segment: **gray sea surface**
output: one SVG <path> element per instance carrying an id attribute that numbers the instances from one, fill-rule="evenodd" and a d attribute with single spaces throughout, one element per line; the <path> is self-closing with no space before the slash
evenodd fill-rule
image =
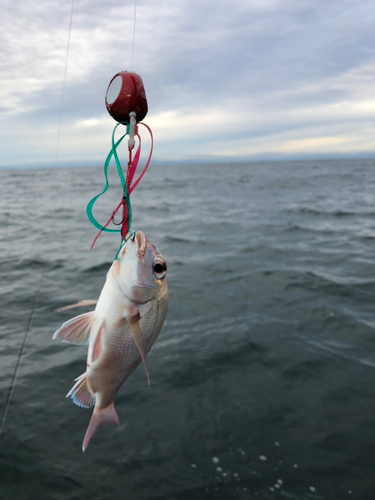
<path id="1" fill-rule="evenodd" d="M 97 232 L 85 216 L 86 203 L 104 187 L 103 169 L 0 170 L 0 405 L 2 410 L 48 256 L 46 273 L 0 441 L 0 500 L 120 500 L 191 500 L 222 499 L 369 500 L 375 497 L 375 160 L 322 161 L 203 165 L 151 166 L 132 196 L 134 217 L 132 228 L 142 230 L 167 259 L 170 300 L 169 312 L 163 330 L 147 358 L 152 383 L 150 391 L 141 365 L 125 383 L 114 400 L 121 426 L 101 426 L 83 455 L 81 445 L 92 411 L 80 408 L 65 398 L 75 378 L 85 371 L 87 348 L 51 340 L 53 333 L 64 321 L 91 308 L 55 313 L 55 309 L 85 299 L 97 299 L 120 243 L 118 235 L 102 234 L 92 252 L 89 248 Z M 95 216 L 105 223 L 122 197 L 114 167 L 110 177 L 111 189 L 95 206 Z"/>

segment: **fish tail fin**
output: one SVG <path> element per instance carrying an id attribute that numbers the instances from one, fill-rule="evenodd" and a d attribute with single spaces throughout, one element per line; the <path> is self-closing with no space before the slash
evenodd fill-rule
<path id="1" fill-rule="evenodd" d="M 103 409 L 95 408 L 88 427 L 85 435 L 82 447 L 82 451 L 84 452 L 93 436 L 98 428 L 102 424 L 110 424 L 119 425 L 119 420 L 113 401 L 110 405 Z"/>
<path id="2" fill-rule="evenodd" d="M 79 406 L 86 408 L 89 408 L 95 404 L 95 395 L 91 391 L 87 379 L 87 372 L 86 372 L 76 379 L 76 383 L 68 393 L 65 397 L 71 397 L 74 403 Z"/>

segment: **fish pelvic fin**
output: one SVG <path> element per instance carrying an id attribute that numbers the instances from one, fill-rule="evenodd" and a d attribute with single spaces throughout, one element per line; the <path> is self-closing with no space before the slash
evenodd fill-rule
<path id="1" fill-rule="evenodd" d="M 86 372 L 76 379 L 77 381 L 76 383 L 68 393 L 65 397 L 71 397 L 75 404 L 81 407 L 88 408 L 92 407 L 95 403 L 95 395 L 91 391 L 88 384 L 87 377 L 87 372 Z"/>
<path id="2" fill-rule="evenodd" d="M 146 358 L 146 354 L 144 346 L 142 333 L 139 322 L 140 318 L 139 313 L 134 316 L 130 316 L 126 318 L 129 324 L 130 331 L 140 354 L 145 370 L 148 382 L 148 386 L 150 386 L 150 378 L 147 365 Z"/>
<path id="3" fill-rule="evenodd" d="M 65 342 L 74 344 L 79 345 L 87 345 L 89 341 L 91 329 L 96 319 L 95 312 L 93 311 L 75 317 L 64 323 L 53 335 L 53 339 L 60 338 Z"/>
<path id="4" fill-rule="evenodd" d="M 94 435 L 100 425 L 104 424 L 108 424 L 119 425 L 119 420 L 113 401 L 110 405 L 103 409 L 96 407 L 95 408 L 88 427 L 85 435 L 82 447 L 82 451 L 85 451 L 90 441 Z"/>

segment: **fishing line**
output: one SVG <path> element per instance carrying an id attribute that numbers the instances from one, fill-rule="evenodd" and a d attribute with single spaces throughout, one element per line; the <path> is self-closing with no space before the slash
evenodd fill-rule
<path id="1" fill-rule="evenodd" d="M 32 309 L 28 324 L 23 339 L 18 356 L 13 375 L 10 384 L 3 409 L 2 410 L 0 418 L 0 436 L 1 436 L 3 428 L 7 415 L 13 393 L 14 386 L 15 386 L 22 357 L 24 353 L 29 332 L 30 332 L 37 306 L 41 289 L 46 272 L 50 254 L 48 254 L 37 291 L 33 308 Z M 66 53 L 61 102 L 58 127 L 56 155 L 56 163 L 58 162 L 63 112 L 66 85 L 68 61 L 73 17 L 74 7 L 74 0 L 72 0 L 70 16 L 68 39 Z"/>
<path id="2" fill-rule="evenodd" d="M 13 389 L 16 383 L 18 372 L 20 365 L 21 359 L 23 355 L 25 348 L 27 340 L 28 335 L 30 331 L 35 313 L 37 306 L 42 285 L 46 272 L 47 267 L 49 259 L 50 253 L 48 252 L 47 258 L 43 269 L 39 285 L 35 296 L 35 300 L 34 304 L 24 336 L 20 349 L 17 360 L 15 368 L 8 391 L 5 403 L 2 412 L 0 419 L 0 437 L 1 435 L 6 418 L 10 403 L 13 392 Z"/>
<path id="3" fill-rule="evenodd" d="M 134 3 L 134 16 L 133 33 L 132 49 L 132 53 L 131 62 L 130 68 L 133 69 L 134 52 L 135 42 L 135 37 L 136 19 L 136 6 L 137 0 L 135 0 Z"/>
<path id="4" fill-rule="evenodd" d="M 58 162 L 59 156 L 60 139 L 62 123 L 64 100 L 66 84 L 67 72 L 69 52 L 70 45 L 70 41 L 72 25 L 74 5 L 74 0 L 72 0 L 70 19 L 68 39 L 66 53 L 65 65 L 63 81 L 62 95 L 60 108 L 60 112 L 58 128 L 57 144 L 56 153 L 56 163 Z"/>

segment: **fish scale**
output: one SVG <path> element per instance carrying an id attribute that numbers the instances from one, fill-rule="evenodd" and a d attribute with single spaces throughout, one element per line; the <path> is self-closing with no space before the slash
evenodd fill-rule
<path id="1" fill-rule="evenodd" d="M 114 377 L 112 392 L 108 401 L 113 398 L 123 383 L 134 370 L 141 362 L 141 357 L 131 334 L 128 325 L 123 329 L 116 332 L 108 339 L 104 348 L 105 354 L 96 369 L 97 373 L 102 372 L 104 379 L 105 374 L 107 382 L 110 373 L 116 373 L 116 377 Z M 149 313 L 142 317 L 140 321 L 141 330 L 146 333 L 142 334 L 146 353 L 148 353 L 160 332 L 164 319 L 155 314 L 152 308 Z M 107 406 L 103 400 L 102 405 Z"/>

